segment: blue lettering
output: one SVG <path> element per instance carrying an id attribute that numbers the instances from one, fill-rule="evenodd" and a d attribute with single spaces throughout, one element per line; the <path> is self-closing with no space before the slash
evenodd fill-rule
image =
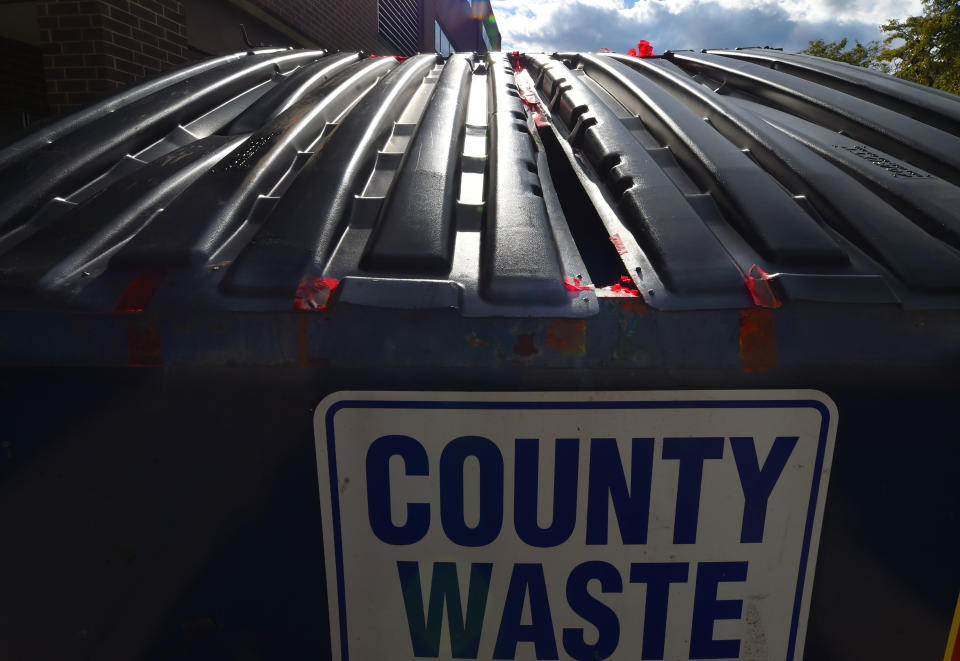
<path id="1" fill-rule="evenodd" d="M 440 460 L 441 521 L 443 529 L 450 540 L 462 546 L 474 547 L 487 545 L 498 536 L 502 526 L 504 469 L 502 456 L 497 446 L 491 440 L 478 436 L 464 436 L 453 440 L 444 448 Z M 472 528 L 468 527 L 464 519 L 463 467 L 465 459 L 471 456 L 476 457 L 480 466 L 480 487 L 479 492 L 480 514 L 478 524 Z"/>
<path id="2" fill-rule="evenodd" d="M 493 659 L 514 659 L 518 642 L 534 642 L 536 659 L 558 660 L 557 649 L 542 565 L 538 563 L 527 564 L 517 563 L 514 567 L 508 589 L 503 613 L 493 655 Z M 532 623 L 528 625 L 521 625 L 523 605 L 528 594 Z"/>
<path id="3" fill-rule="evenodd" d="M 600 561 L 583 562 L 574 568 L 567 580 L 566 589 L 567 600 L 572 610 L 597 628 L 598 636 L 596 644 L 588 645 L 585 641 L 583 628 L 565 628 L 562 633 L 563 647 L 572 658 L 578 661 L 600 661 L 611 656 L 619 644 L 620 626 L 616 613 L 589 593 L 587 587 L 590 580 L 598 580 L 603 593 L 622 592 L 622 579 L 617 569 L 611 564 Z"/>
<path id="4" fill-rule="evenodd" d="M 579 439 L 565 438 L 556 439 L 554 480 L 553 517 L 549 527 L 541 528 L 537 521 L 539 473 L 539 439 L 533 438 L 516 439 L 515 450 L 515 481 L 514 522 L 518 536 L 527 544 L 537 547 L 548 547 L 560 545 L 569 538 L 573 532 L 576 521 L 577 489 L 579 457 Z"/>
<path id="5" fill-rule="evenodd" d="M 414 655 L 414 657 L 438 658 L 443 617 L 444 601 L 446 605 L 447 619 L 450 631 L 451 653 L 453 658 L 477 659 L 492 568 L 491 563 L 472 563 L 471 567 L 466 616 L 465 622 L 462 611 L 460 591 L 455 562 L 434 562 L 427 618 L 424 617 L 422 589 L 418 562 L 399 561 L 397 565 Z"/>
<path id="6" fill-rule="evenodd" d="M 371 529 L 380 540 L 388 544 L 399 545 L 413 544 L 424 537 L 430 525 L 430 516 L 429 505 L 425 503 L 408 504 L 406 522 L 400 527 L 393 523 L 391 515 L 389 472 L 389 462 L 392 456 L 399 456 L 403 458 L 407 475 L 427 476 L 429 471 L 427 454 L 423 446 L 416 440 L 408 436 L 398 435 L 386 435 L 377 439 L 370 445 L 366 457 L 366 473 L 368 512 Z"/>
<path id="7" fill-rule="evenodd" d="M 696 539 L 704 461 L 708 459 L 722 459 L 724 443 L 723 437 L 690 437 L 688 438 L 664 438 L 663 459 L 679 460 L 678 489 L 674 529 L 674 544 L 694 544 Z"/>
<path id="8" fill-rule="evenodd" d="M 741 536 L 741 543 L 757 543 L 762 541 L 768 502 L 771 493 L 783 471 L 799 437 L 777 437 L 761 470 L 753 437 L 731 437 L 730 440 L 745 499 Z"/>
<path id="9" fill-rule="evenodd" d="M 720 600 L 716 599 L 718 582 L 741 582 L 746 581 L 748 562 L 702 562 L 698 564 L 690 646 L 690 659 L 715 659 L 738 658 L 740 651 L 740 641 L 735 639 L 713 640 L 714 621 L 724 619 L 740 619 L 742 611 L 742 600 Z"/>
<path id="10" fill-rule="evenodd" d="M 586 543 L 592 545 L 605 545 L 608 539 L 608 498 L 612 503 L 624 544 L 646 544 L 647 538 L 651 492 L 654 440 L 650 438 L 636 438 L 632 439 L 631 464 L 631 484 L 628 490 L 616 439 L 610 438 L 596 438 L 591 440 L 587 510 Z"/>
<path id="11" fill-rule="evenodd" d="M 687 582 L 689 567 L 687 563 L 631 563 L 630 568 L 630 583 L 647 583 L 641 656 L 642 660 L 658 660 L 664 658 L 667 610 L 670 584 Z"/>

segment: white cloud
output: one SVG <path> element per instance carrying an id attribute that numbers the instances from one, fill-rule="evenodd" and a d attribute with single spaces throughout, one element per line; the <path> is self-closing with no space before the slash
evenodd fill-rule
<path id="1" fill-rule="evenodd" d="M 920 12 L 920 0 L 703 0 L 580 0 L 572 3 L 560 0 L 493 0 L 492 4 L 502 36 L 504 50 L 548 51 L 609 49 L 624 52 L 641 39 L 650 40 L 658 53 L 666 49 L 727 47 L 766 45 L 792 50 L 803 48 L 812 39 L 836 40 L 842 38 L 865 41 L 882 38 L 878 26 L 890 18 L 900 18 Z"/>

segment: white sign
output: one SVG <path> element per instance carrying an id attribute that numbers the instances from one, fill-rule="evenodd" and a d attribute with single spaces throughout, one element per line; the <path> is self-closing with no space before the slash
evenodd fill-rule
<path id="1" fill-rule="evenodd" d="M 671 659 L 801 659 L 837 418 L 834 402 L 818 391 L 680 391 L 676 392 L 562 392 L 508 393 L 348 392 L 331 395 L 318 406 L 315 419 L 333 659 L 343 661 L 389 661 L 405 659 Z"/>

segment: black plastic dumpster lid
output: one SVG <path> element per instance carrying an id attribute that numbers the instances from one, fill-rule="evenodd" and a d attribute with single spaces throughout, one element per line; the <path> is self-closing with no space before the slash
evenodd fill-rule
<path id="1" fill-rule="evenodd" d="M 854 304 L 891 303 L 913 308 L 956 308 L 960 286 L 960 98 L 891 77 L 814 57 L 753 48 L 736 50 L 679 51 L 643 58 L 608 53 L 420 55 L 406 59 L 299 50 L 262 50 L 211 60 L 134 87 L 13 143 L 0 153 L 0 306 L 101 311 L 180 308 L 249 311 L 316 310 L 343 303 L 409 309 L 454 308 L 465 316 L 588 317 L 598 312 L 598 296 L 633 296 L 658 309 L 777 307 L 798 300 Z"/>

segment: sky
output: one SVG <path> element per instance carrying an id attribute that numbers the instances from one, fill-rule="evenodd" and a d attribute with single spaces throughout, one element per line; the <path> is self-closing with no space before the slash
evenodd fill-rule
<path id="1" fill-rule="evenodd" d="M 649 41 L 657 53 L 670 49 L 733 48 L 740 46 L 771 46 L 794 52 L 805 47 L 810 40 L 820 38 L 831 42 L 846 37 L 851 45 L 857 40 L 864 42 L 883 38 L 878 26 L 891 19 L 920 14 L 922 0 L 522 0 L 491 0 L 501 34 L 503 50 L 539 51 L 550 52 L 569 50 L 585 51 L 607 49 L 624 53 L 642 39 Z"/>

